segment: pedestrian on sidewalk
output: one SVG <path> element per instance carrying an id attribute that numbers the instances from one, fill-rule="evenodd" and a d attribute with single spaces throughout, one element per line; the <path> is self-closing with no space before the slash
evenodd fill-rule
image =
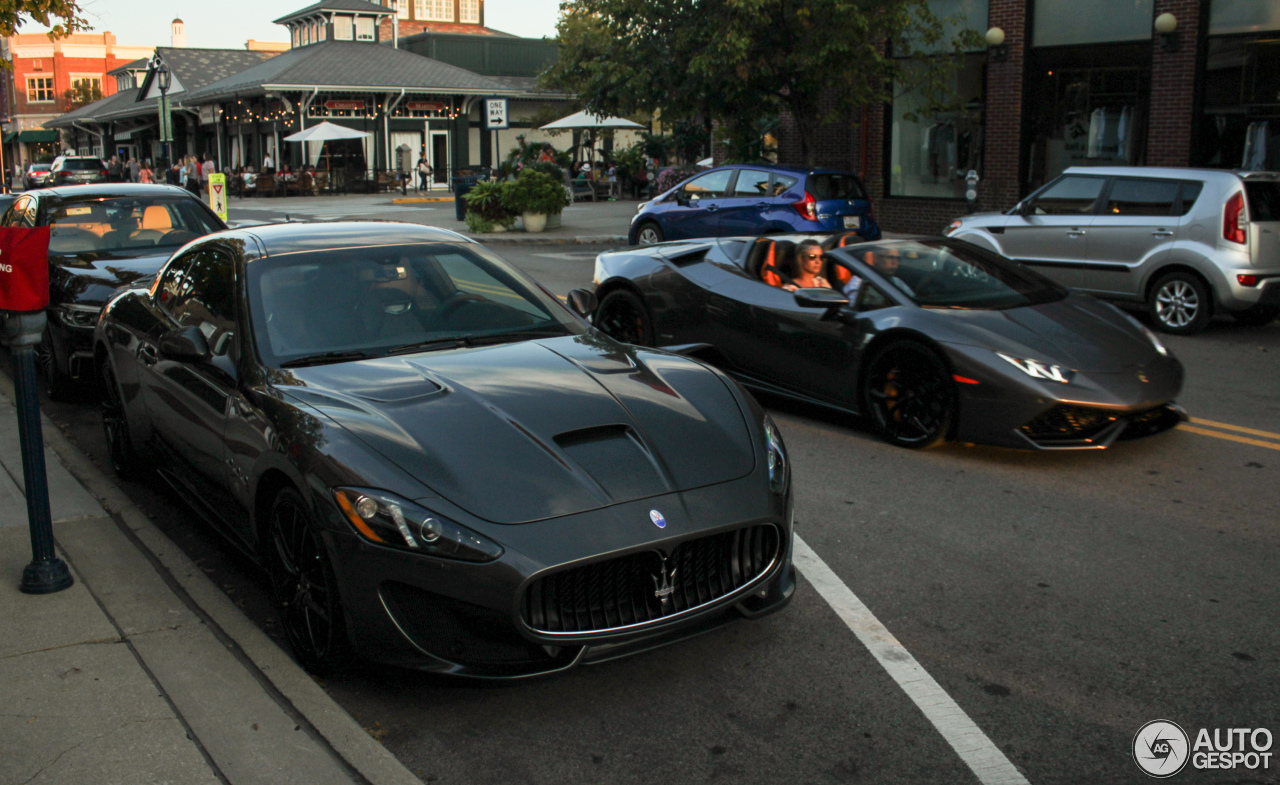
<path id="1" fill-rule="evenodd" d="M 420 157 L 417 163 L 417 170 L 419 182 L 419 187 L 415 190 L 425 191 L 429 190 L 429 179 L 432 173 L 432 169 L 425 157 Z"/>
<path id="2" fill-rule="evenodd" d="M 138 177 L 137 182 L 145 184 L 150 184 L 154 182 L 152 169 L 149 161 L 145 161 L 138 170 Z"/>
<path id="3" fill-rule="evenodd" d="M 138 159 L 131 157 L 128 164 L 129 176 L 129 181 L 135 183 L 139 182 L 140 170 L 140 165 Z"/>

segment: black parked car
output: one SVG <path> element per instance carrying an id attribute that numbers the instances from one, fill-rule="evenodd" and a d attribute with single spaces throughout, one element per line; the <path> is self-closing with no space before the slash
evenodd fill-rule
<path id="1" fill-rule="evenodd" d="M 150 279 L 175 250 L 192 239 L 227 228 L 205 204 L 184 189 L 166 186 L 130 184 L 104 184 L 43 189 L 21 194 L 0 219 L 0 226 L 50 226 L 50 302 L 46 332 L 36 350 L 47 394 L 55 400 L 69 395 L 77 380 L 93 378 L 89 340 L 103 303 L 116 288 L 140 279 Z"/>
<path id="2" fill-rule="evenodd" d="M 885 439 L 903 447 L 926 447 L 949 439 L 1035 449 L 1103 448 L 1120 439 L 1146 435 L 1174 427 L 1184 415 L 1172 402 L 1182 386 L 1183 368 L 1150 331 L 1112 306 L 1069 290 L 996 254 L 959 241 L 928 239 L 860 243 L 856 234 L 823 237 L 799 235 L 676 242 L 601 254 L 596 263 L 598 306 L 593 323 L 619 340 L 668 348 L 713 362 L 752 388 L 868 416 Z M 827 247 L 824 278 L 837 288 L 780 289 L 793 270 L 798 241 L 818 239 Z"/>
<path id="3" fill-rule="evenodd" d="M 105 391 L 103 422 L 115 470 L 126 477 L 152 465 L 217 527 L 270 571 L 281 603 L 283 624 L 299 660 L 315 670 L 332 667 L 350 646 L 377 661 L 461 676 L 510 677 L 550 672 L 654 647 L 741 618 L 781 609 L 793 595 L 791 498 L 786 453 L 777 430 L 749 395 L 724 375 L 686 357 L 617 344 L 482 246 L 451 232 L 408 223 L 280 224 L 211 235 L 177 253 L 149 288 L 132 288 L 111 299 L 95 332 L 95 355 Z M 595 304 L 591 292 L 575 291 L 569 299 L 582 314 Z"/>

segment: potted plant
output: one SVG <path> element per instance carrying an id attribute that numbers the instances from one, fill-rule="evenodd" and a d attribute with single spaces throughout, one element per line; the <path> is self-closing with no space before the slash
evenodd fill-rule
<path id="1" fill-rule="evenodd" d="M 562 182 L 552 175 L 527 167 L 520 172 L 515 180 L 504 184 L 503 203 L 506 208 L 514 213 L 520 213 L 526 231 L 536 233 L 543 231 L 546 226 L 548 216 L 560 214 L 565 205 L 565 197 Z"/>
<path id="2" fill-rule="evenodd" d="M 514 224 L 515 214 L 504 205 L 504 194 L 510 184 L 493 181 L 479 181 L 463 197 L 467 204 L 464 219 L 469 229 L 474 232 L 482 233 L 507 231 Z"/>

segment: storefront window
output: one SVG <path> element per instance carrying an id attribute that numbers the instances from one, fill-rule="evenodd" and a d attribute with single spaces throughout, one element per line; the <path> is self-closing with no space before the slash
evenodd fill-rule
<path id="1" fill-rule="evenodd" d="M 1204 166 L 1253 170 L 1275 170 L 1280 168 L 1280 39 L 1272 35 L 1223 38 L 1211 38 L 1208 43 L 1204 82 L 1204 106 L 1197 140 L 1196 163 Z"/>
<path id="2" fill-rule="evenodd" d="M 1146 117 L 1149 98 L 1149 48 L 1141 43 L 1123 46 L 1087 47 L 1036 51 L 1032 59 L 1030 91 L 1027 114 L 1027 132 L 1030 145 L 1025 192 L 1034 189 L 1073 166 L 1141 165 L 1145 157 Z"/>
<path id="3" fill-rule="evenodd" d="M 1152 34 L 1154 0 L 1036 0 L 1034 4 L 1032 43 L 1038 47 L 1150 39 Z"/>
<path id="4" fill-rule="evenodd" d="M 895 97 L 892 109 L 892 125 L 890 135 L 890 195 L 963 199 L 966 188 L 965 176 L 969 170 L 981 171 L 983 140 L 982 110 L 984 54 L 967 55 L 951 77 L 951 87 L 964 106 L 956 110 L 924 115 L 925 99 L 919 92 L 911 91 Z"/>
<path id="5" fill-rule="evenodd" d="M 1209 25 L 1209 35 L 1216 35 L 1257 32 L 1280 29 L 1280 5 L 1273 0 L 1213 0 L 1210 6 Z"/>

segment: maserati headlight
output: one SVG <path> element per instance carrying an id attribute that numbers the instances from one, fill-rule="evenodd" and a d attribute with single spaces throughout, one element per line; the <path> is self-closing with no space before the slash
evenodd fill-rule
<path id="1" fill-rule="evenodd" d="M 1143 325 L 1139 324 L 1139 328 L 1161 356 L 1169 357 L 1169 353 L 1167 349 L 1158 338 L 1155 333 Z"/>
<path id="2" fill-rule="evenodd" d="M 1063 383 L 1069 383 L 1075 371 L 1057 365 L 1053 365 L 1030 359 L 1017 358 L 997 351 L 996 355 L 1013 365 L 1032 378 L 1041 379 Z"/>
<path id="3" fill-rule="evenodd" d="M 782 494 L 786 492 L 789 482 L 789 469 L 785 447 L 777 427 L 767 415 L 764 420 L 765 442 L 765 447 L 770 489 L 775 493 Z"/>
<path id="4" fill-rule="evenodd" d="M 414 503 L 385 492 L 368 489 L 343 487 L 332 490 L 335 501 L 346 519 L 363 538 L 373 543 L 434 556 L 472 562 L 489 562 L 502 555 L 503 549 L 488 538 Z"/>
<path id="5" fill-rule="evenodd" d="M 61 323 L 70 328 L 82 330 L 92 330 L 96 324 L 101 310 L 101 306 L 93 306 L 66 303 L 55 306 L 52 311 Z"/>

